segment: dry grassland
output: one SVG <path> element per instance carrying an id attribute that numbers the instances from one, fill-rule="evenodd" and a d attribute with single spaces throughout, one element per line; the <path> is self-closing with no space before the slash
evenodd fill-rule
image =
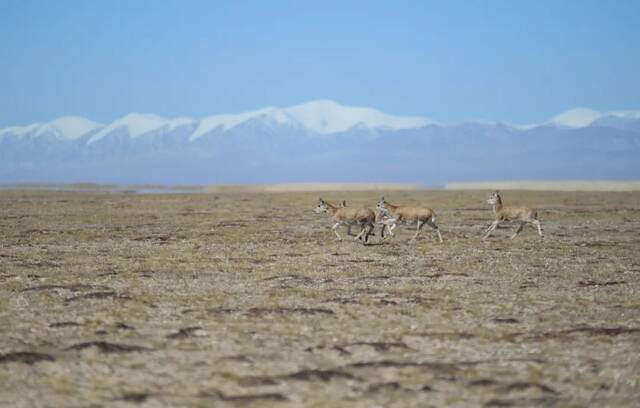
<path id="1" fill-rule="evenodd" d="M 585 181 L 575 180 L 577 181 L 499 181 L 477 182 L 458 182 L 446 184 L 446 188 L 452 190 L 489 190 L 493 189 L 512 190 L 547 191 L 560 191 L 564 192 L 571 191 L 589 191 L 593 192 L 597 191 L 608 192 L 623 192 L 640 191 L 640 181 L 635 180 L 625 181 L 602 180 L 602 181 L 595 180 Z"/>
<path id="2" fill-rule="evenodd" d="M 499 229 L 484 243 L 479 238 L 492 219 L 485 192 L 426 191 L 384 192 L 390 202 L 434 207 L 445 241 L 441 245 L 427 228 L 415 244 L 407 244 L 411 231 L 398 229 L 397 237 L 380 242 L 379 232 L 368 247 L 352 241 L 335 242 L 327 215 L 313 213 L 317 193 L 231 193 L 152 195 L 4 190 L 0 192 L 0 406 L 199 406 L 414 407 L 437 406 L 639 406 L 640 394 L 640 193 L 502 192 L 506 204 L 528 204 L 538 208 L 546 235 L 542 241 L 530 226 L 515 240 L 506 239 L 514 227 Z M 350 205 L 375 205 L 380 192 L 325 192 L 323 198 L 335 201 L 347 199 Z"/>

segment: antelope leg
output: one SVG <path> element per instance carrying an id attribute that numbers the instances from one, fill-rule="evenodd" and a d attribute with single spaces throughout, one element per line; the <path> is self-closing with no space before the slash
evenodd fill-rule
<path id="1" fill-rule="evenodd" d="M 527 222 L 521 222 L 518 228 L 515 232 L 510 238 L 510 239 L 514 239 L 523 229 L 526 223 Z"/>
<path id="2" fill-rule="evenodd" d="M 386 221 L 387 225 L 391 224 L 388 228 L 389 234 L 393 237 L 394 235 L 393 231 L 397 226 L 396 219 L 392 218 Z"/>
<path id="3" fill-rule="evenodd" d="M 540 224 L 539 220 L 532 220 L 533 224 L 537 227 L 540 237 L 543 237 L 543 231 L 542 233 L 541 222 Z"/>
<path id="4" fill-rule="evenodd" d="M 439 239 L 439 242 L 443 242 L 442 236 L 438 226 L 437 225 L 433 220 L 429 220 L 431 221 L 427 221 L 427 222 L 429 225 L 431 227 L 436 231 Z"/>
<path id="5" fill-rule="evenodd" d="M 367 229 L 367 233 L 366 231 L 363 241 L 363 244 L 367 242 L 368 242 L 369 235 L 372 234 L 375 227 L 376 226 L 372 223 L 370 223 L 365 226 L 365 229 Z"/>
<path id="6" fill-rule="evenodd" d="M 417 225 L 416 231 L 414 235 L 409 242 L 415 242 L 416 239 L 419 234 L 422 227 L 423 227 L 424 223 L 423 221 L 418 220 Z"/>
<path id="7" fill-rule="evenodd" d="M 337 237 L 338 242 L 339 241 L 342 241 L 342 238 L 337 231 L 337 228 L 342 224 L 338 222 L 332 228 L 333 231 Z"/>
<path id="8" fill-rule="evenodd" d="M 486 231 L 486 232 L 482 239 L 484 240 L 485 239 L 489 237 L 493 230 L 498 226 L 499 222 L 497 219 L 496 221 L 494 221 Z"/>

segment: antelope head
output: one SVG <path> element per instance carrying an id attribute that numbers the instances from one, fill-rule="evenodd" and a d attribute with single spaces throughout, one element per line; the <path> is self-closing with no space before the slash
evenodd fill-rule
<path id="1" fill-rule="evenodd" d="M 317 213 L 324 213 L 328 212 L 328 206 L 326 202 L 321 198 L 319 198 L 317 205 L 314 211 Z"/>
<path id="2" fill-rule="evenodd" d="M 387 202 L 385 201 L 384 197 L 381 197 L 376 206 L 376 209 L 380 211 L 381 213 L 386 214 L 387 214 L 389 210 L 388 209 L 386 206 Z"/>
<path id="3" fill-rule="evenodd" d="M 496 190 L 490 194 L 487 200 L 487 203 L 491 205 L 496 205 L 500 200 L 500 198 L 499 191 Z"/>

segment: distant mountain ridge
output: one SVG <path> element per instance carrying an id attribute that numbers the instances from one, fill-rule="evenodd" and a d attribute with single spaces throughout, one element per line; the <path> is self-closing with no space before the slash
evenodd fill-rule
<path id="1" fill-rule="evenodd" d="M 131 113 L 109 124 L 100 124 L 81 117 L 69 116 L 46 123 L 0 129 L 0 183 L 37 182 L 188 183 L 254 183 L 324 181 L 414 182 L 433 185 L 462 180 L 505 179 L 560 179 L 593 178 L 631 179 L 640 177 L 640 111 L 600 112 L 585 108 L 576 108 L 558 115 L 546 123 L 529 125 L 475 121 L 446 125 L 424 117 L 391 115 L 372 108 L 344 106 L 330 100 L 319 100 L 284 108 L 270 107 L 251 112 L 215 115 L 197 119 L 183 117 L 170 119 L 151 114 Z"/>

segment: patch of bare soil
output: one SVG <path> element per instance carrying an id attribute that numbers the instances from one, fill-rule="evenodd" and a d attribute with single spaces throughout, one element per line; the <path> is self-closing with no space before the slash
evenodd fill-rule
<path id="1" fill-rule="evenodd" d="M 70 346 L 65 349 L 67 351 L 78 351 L 94 347 L 103 353 L 122 353 L 137 352 L 149 351 L 153 350 L 147 347 L 135 345 L 129 345 L 123 344 L 111 343 L 104 341 L 89 341 L 76 344 Z"/>
<path id="2" fill-rule="evenodd" d="M 12 352 L 4 354 L 0 354 L 0 364 L 13 362 L 26 364 L 31 365 L 44 361 L 55 361 L 54 357 L 48 354 L 41 353 L 35 352 Z"/>

